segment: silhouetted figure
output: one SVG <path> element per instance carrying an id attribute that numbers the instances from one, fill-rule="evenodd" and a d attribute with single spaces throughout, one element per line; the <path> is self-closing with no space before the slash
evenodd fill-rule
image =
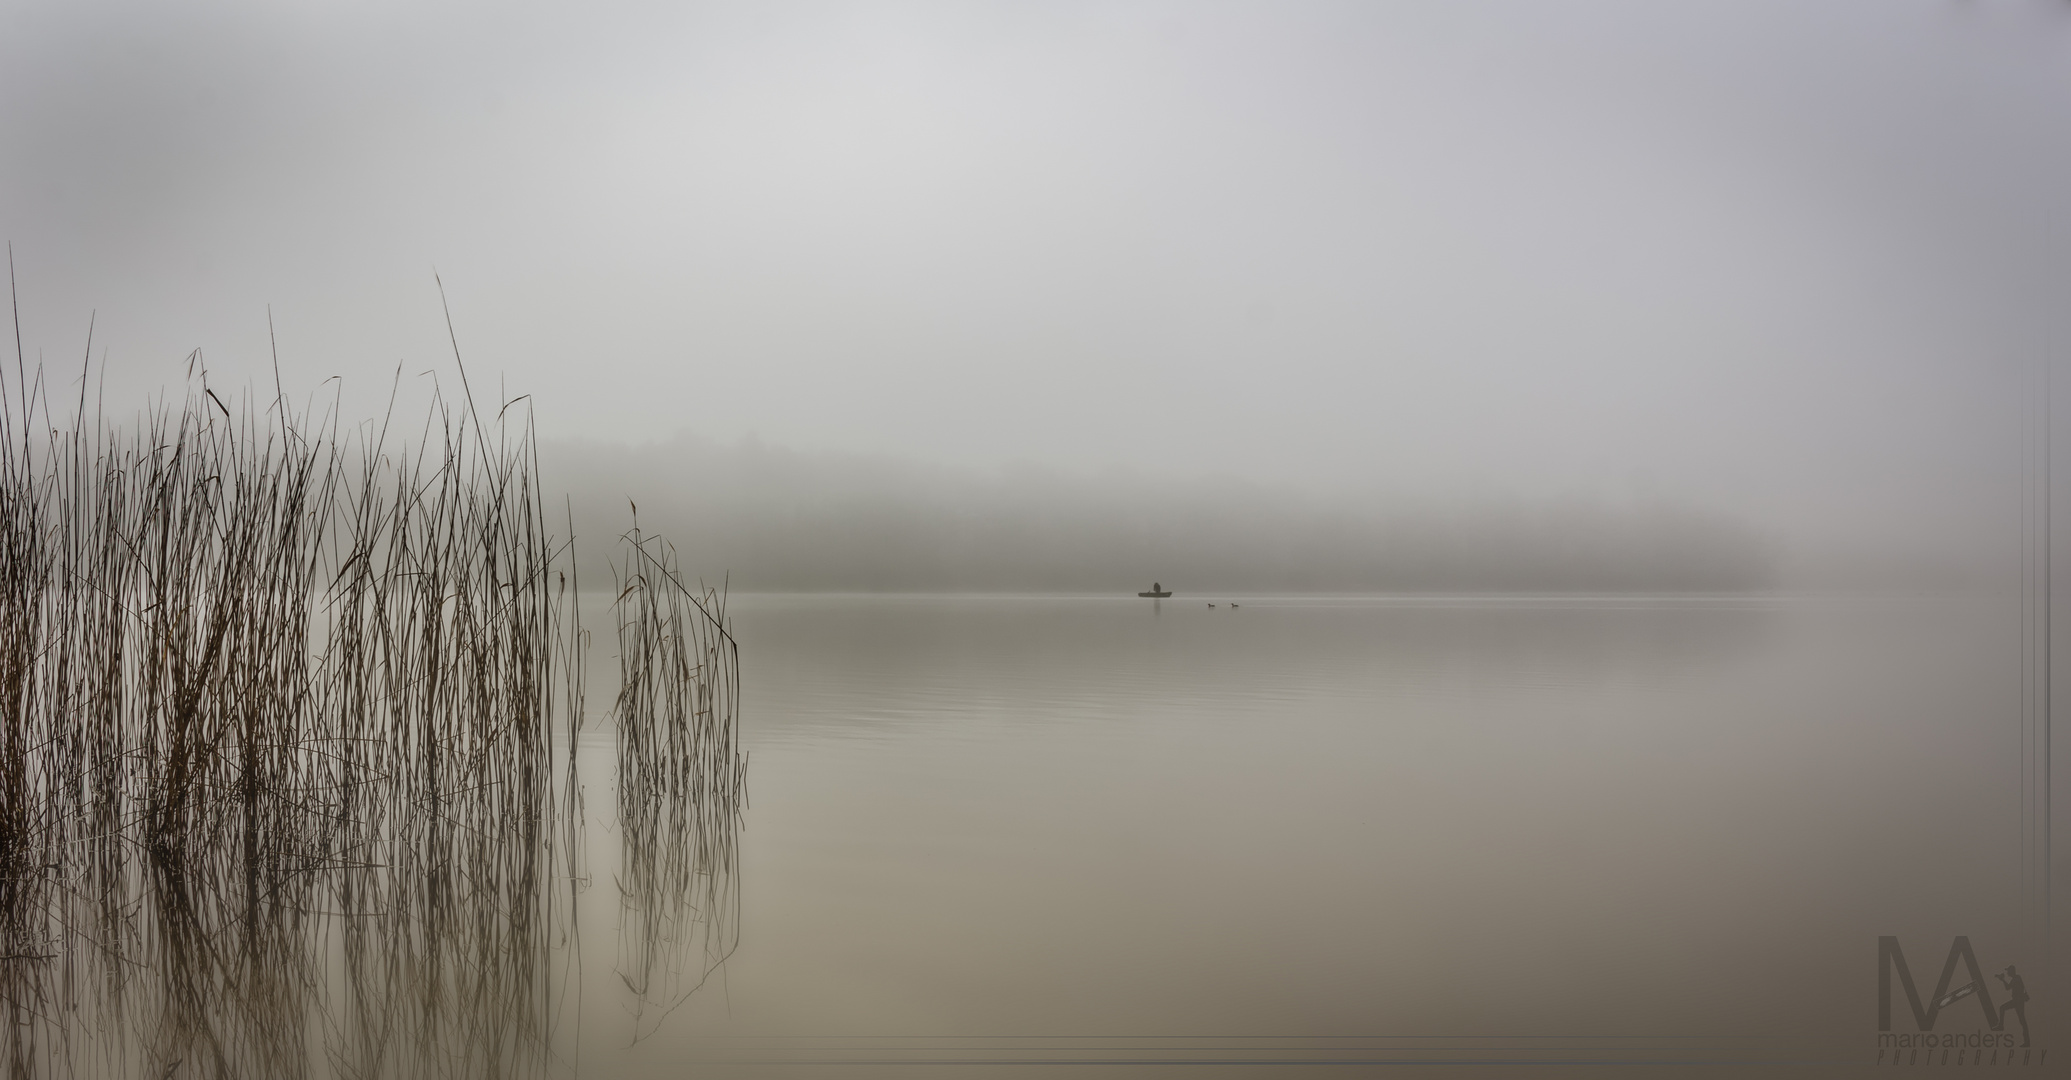
<path id="1" fill-rule="evenodd" d="M 2000 1020 L 2003 1026 L 2004 1015 L 2009 1011 L 2013 1012 L 2020 1021 L 2023 1034 L 2022 1047 L 2030 1046 L 2028 1025 L 2025 1015 L 2024 1005 L 2030 999 L 2023 982 L 2014 965 L 2009 965 L 2005 972 L 1995 976 L 2006 988 L 2010 994 L 2009 1000 L 2000 1010 Z"/>

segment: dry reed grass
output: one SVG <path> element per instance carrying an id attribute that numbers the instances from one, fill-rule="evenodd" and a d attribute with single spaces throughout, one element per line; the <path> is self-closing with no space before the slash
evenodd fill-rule
<path id="1" fill-rule="evenodd" d="M 201 377 L 177 406 L 166 402 L 121 431 L 88 414 L 84 385 L 74 415 L 56 422 L 40 374 L 19 366 L 0 413 L 0 999 L 0 1064 L 13 1076 L 508 1076 L 547 1070 L 562 989 L 549 959 L 568 933 L 578 895 L 575 750 L 582 713 L 582 631 L 575 615 L 571 540 L 555 533 L 541 488 L 530 414 L 507 409 L 485 426 L 470 400 L 436 403 L 415 440 L 391 440 L 388 419 L 341 433 L 337 415 L 298 416 L 282 398 L 233 410 Z M 733 736 L 737 671 L 718 596 L 695 597 L 635 529 L 618 633 L 627 687 L 618 697 L 627 908 L 643 914 L 632 935 L 641 1002 L 678 985 L 664 977 L 684 927 L 701 926 L 725 940 L 742 769 Z"/>
<path id="2" fill-rule="evenodd" d="M 621 834 L 619 975 L 635 996 L 635 1039 L 645 1036 L 710 976 L 736 946 L 738 816 L 743 805 L 746 761 L 737 744 L 738 652 L 726 620 L 724 592 L 686 587 L 667 541 L 644 534 L 637 524 L 622 540 L 623 561 L 615 568 L 621 687 L 614 709 L 618 733 L 618 818 Z"/>

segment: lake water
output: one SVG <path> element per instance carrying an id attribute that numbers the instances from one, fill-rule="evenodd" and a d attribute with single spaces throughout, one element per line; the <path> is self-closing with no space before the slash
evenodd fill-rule
<path id="1" fill-rule="evenodd" d="M 1952 935 L 1968 935 L 1986 969 L 2038 970 L 2023 874 L 2023 639 L 2020 601 L 1725 598 L 1212 598 L 972 596 L 734 596 L 749 792 L 721 966 L 664 1017 L 634 1017 L 610 968 L 622 914 L 612 901 L 609 731 L 584 736 L 590 888 L 578 905 L 583 955 L 579 1037 L 558 1039 L 567 1064 L 595 1076 L 794 1075 L 992 1075 L 1106 1075 L 1184 1075 L 1187 1063 L 1220 1061 L 1216 1075 L 1370 1075 L 1376 1061 L 1866 1063 L 1876 1059 L 1876 939 L 1898 934 L 1927 994 Z M 1942 1026 L 1972 1030 L 1981 1015 L 1968 1005 Z"/>

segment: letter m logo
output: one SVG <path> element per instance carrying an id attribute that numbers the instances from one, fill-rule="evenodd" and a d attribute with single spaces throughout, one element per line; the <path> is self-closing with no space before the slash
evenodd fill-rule
<path id="1" fill-rule="evenodd" d="M 1987 1024 L 1994 1032 L 2002 1029 L 2001 1019 L 1990 998 L 1987 983 L 1966 936 L 1955 937 L 1931 998 L 1923 1005 L 1896 936 L 1881 936 L 1878 940 L 1878 1030 L 1891 1031 L 1891 977 L 1894 969 L 1920 1031 L 1931 1031 L 1941 1009 L 1965 997 L 1975 997 L 1983 1010 Z M 1964 964 L 1971 981 L 1951 992 L 1951 985 L 1959 960 Z"/>

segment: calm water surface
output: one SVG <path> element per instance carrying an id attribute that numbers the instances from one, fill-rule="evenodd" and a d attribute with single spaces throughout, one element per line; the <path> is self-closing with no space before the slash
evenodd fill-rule
<path id="1" fill-rule="evenodd" d="M 1004 1061 L 1082 1051 L 1096 1059 L 1189 1054 L 1220 1045 L 1357 1057 L 1466 1035 L 1525 1049 L 1561 1035 L 1651 1040 L 1688 1051 L 1855 1059 L 1874 1042 L 1876 936 L 1918 939 L 1929 981 L 1952 934 L 1969 934 L 1993 969 L 2020 947 L 2021 643 L 2017 601 L 1316 598 L 1175 598 L 735 596 L 750 804 L 741 838 L 737 941 L 722 968 L 664 1019 L 635 1022 L 609 971 L 617 909 L 584 901 L 582 1032 L 573 1062 L 592 1075 L 676 1075 L 693 1060 L 715 1075 L 825 1070 L 797 1063 L 937 1060 Z M 598 732 L 587 775 L 591 851 L 609 850 L 609 732 Z M 591 894 L 612 886 L 597 854 Z"/>

